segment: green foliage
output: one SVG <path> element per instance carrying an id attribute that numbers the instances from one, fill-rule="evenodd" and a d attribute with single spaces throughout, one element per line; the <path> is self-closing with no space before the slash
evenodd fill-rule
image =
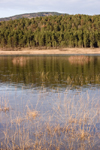
<path id="1" fill-rule="evenodd" d="M 100 47 L 100 15 L 91 16 L 85 15 L 61 15 L 57 16 L 55 15 L 53 16 L 43 16 L 30 19 L 26 18 L 22 18 L 14 20 L 0 22 L 0 47 L 40 47 L 44 46 L 48 48 L 49 47 L 96 47 Z"/>

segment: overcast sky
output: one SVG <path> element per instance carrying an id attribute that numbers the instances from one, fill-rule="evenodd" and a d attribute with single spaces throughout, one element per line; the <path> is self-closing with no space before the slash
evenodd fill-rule
<path id="1" fill-rule="evenodd" d="M 100 0 L 0 0 L 0 18 L 5 17 L 7 17 L 19 14 L 28 13 L 40 12 L 45 11 L 49 12 L 49 11 L 65 13 L 72 14 L 84 14 L 93 15 L 100 14 Z"/>

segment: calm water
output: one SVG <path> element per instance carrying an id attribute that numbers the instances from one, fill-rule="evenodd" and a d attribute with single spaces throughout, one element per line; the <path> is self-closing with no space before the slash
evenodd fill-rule
<path id="1" fill-rule="evenodd" d="M 100 57 L 80 56 L 67 56 L 63 57 L 49 56 L 25 57 L 19 56 L 21 57 L 0 57 L 0 97 L 3 98 L 8 99 L 10 104 L 12 108 L 16 107 L 16 103 L 18 106 L 20 102 L 22 99 L 25 104 L 29 101 L 31 101 L 30 103 L 36 105 L 38 99 L 42 99 L 42 103 L 44 98 L 44 106 L 45 104 L 47 109 L 48 108 L 47 101 L 52 101 L 52 98 L 53 99 L 57 100 L 58 92 L 60 95 L 60 97 L 64 97 L 64 93 L 71 96 L 75 95 L 79 96 L 78 92 L 82 95 L 88 95 L 85 93 L 89 92 L 90 99 L 94 97 L 98 99 L 100 95 Z M 23 104 L 19 106 L 22 108 L 25 105 Z"/>
<path id="2" fill-rule="evenodd" d="M 18 87 L 19 89 L 23 87 L 23 88 L 28 89 L 35 87 L 34 88 L 38 89 L 42 86 L 49 89 L 54 88 L 55 90 L 58 86 L 59 87 L 63 90 L 67 87 L 71 85 L 72 85 L 74 90 L 77 87 L 81 87 L 86 88 L 90 87 L 90 86 L 98 88 L 100 87 L 100 57 L 79 56 L 59 57 L 51 56 L 53 57 L 40 56 L 42 57 L 37 56 L 39 57 L 0 57 L 0 80 L 1 88 L 8 85 L 11 88 Z"/>
<path id="3" fill-rule="evenodd" d="M 1 110 L 0 115 L 0 121 L 1 129 L 12 117 L 12 121 L 15 118 L 16 114 L 23 117 L 28 108 L 37 110 L 41 114 L 43 114 L 42 118 L 38 118 L 43 122 L 48 121 L 48 116 L 55 114 L 52 118 L 51 124 L 52 122 L 53 124 L 56 117 L 57 121 L 63 124 L 66 116 L 67 118 L 74 113 L 75 116 L 76 112 L 83 117 L 83 109 L 88 113 L 89 117 L 93 118 L 91 123 L 89 124 L 93 125 L 99 119 L 94 117 L 96 113 L 97 107 L 99 108 L 100 102 L 100 57 L 98 56 L 93 57 L 93 56 L 54 56 L 35 56 L 31 57 L 27 56 L 27 57 L 22 56 L 18 57 L 10 56 L 12 57 L 0 57 L 0 104 L 2 108 L 5 105 L 10 108 L 7 114 Z M 59 107 L 62 108 L 61 115 L 59 117 L 55 110 Z M 64 107 L 66 103 L 67 109 L 68 111 L 70 106 L 70 113 L 67 112 L 67 115 L 65 115 Z M 78 115 L 77 118 L 81 118 Z M 72 110 L 72 105 L 74 106 Z M 97 123 L 99 129 L 99 124 Z M 13 114 L 11 117 L 11 113 Z M 61 119 L 62 117 L 63 115 L 63 119 Z M 5 103 L 6 100 L 6 105 Z"/>

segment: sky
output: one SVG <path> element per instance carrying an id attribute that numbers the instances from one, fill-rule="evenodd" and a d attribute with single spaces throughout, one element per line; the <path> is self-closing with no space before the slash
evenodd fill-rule
<path id="1" fill-rule="evenodd" d="M 42 12 L 57 12 L 71 14 L 80 14 L 95 15 L 100 14 L 100 0 L 0 0 L 0 18 L 7 17 L 15 15 L 27 13 Z"/>

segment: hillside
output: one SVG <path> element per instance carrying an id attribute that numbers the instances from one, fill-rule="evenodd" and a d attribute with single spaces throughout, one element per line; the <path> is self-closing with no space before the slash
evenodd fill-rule
<path id="1" fill-rule="evenodd" d="M 31 19 L 25 18 L 18 19 L 1 22 L 0 23 L 0 48 L 6 48 L 4 49 L 11 48 L 30 48 L 34 49 L 35 48 L 44 49 L 52 48 L 77 47 L 81 48 L 92 47 L 90 48 L 96 47 L 100 47 L 100 15 L 93 16 L 83 15 L 77 14 L 79 15 L 60 15 L 36 17 Z"/>
<path id="2" fill-rule="evenodd" d="M 21 18 L 28 18 L 29 19 L 42 16 L 50 16 L 51 15 L 52 16 L 57 15 L 57 16 L 61 15 L 65 15 L 64 14 L 56 12 L 39 12 L 35 13 L 29 13 L 17 15 L 9 17 L 4 18 L 0 18 L 0 21 L 6 21 L 13 20 Z M 67 13 L 66 15 L 68 15 Z"/>

